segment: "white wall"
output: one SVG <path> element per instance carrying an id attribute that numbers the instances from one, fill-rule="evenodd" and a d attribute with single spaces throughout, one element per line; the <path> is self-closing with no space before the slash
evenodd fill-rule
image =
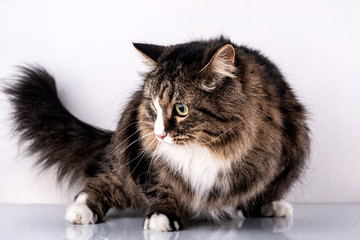
<path id="1" fill-rule="evenodd" d="M 119 112 L 131 93 L 141 81 L 138 72 L 145 70 L 138 54 L 132 47 L 132 41 L 162 44 L 173 44 L 195 39 L 212 37 L 221 34 L 228 36 L 236 43 L 248 45 L 261 50 L 278 64 L 304 103 L 308 106 L 312 114 L 313 150 L 310 165 L 302 184 L 290 193 L 289 200 L 297 202 L 360 202 L 360 110 L 360 64 L 359 1 L 208 1 L 92 1 L 88 0 L 74 1 L 67 0 L 57 1 L 35 0 L 30 1 L 0 0 L 0 77 L 10 77 L 14 71 L 13 65 L 36 62 L 45 66 L 57 79 L 58 89 L 63 102 L 70 111 L 80 119 L 103 128 L 114 129 Z M 0 202 L 47 203 L 69 202 L 74 195 L 55 186 L 54 171 L 41 175 L 31 166 L 35 157 L 26 157 L 20 152 L 15 138 L 10 137 L 10 126 L 8 120 L 10 107 L 1 93 L 0 104 Z"/>

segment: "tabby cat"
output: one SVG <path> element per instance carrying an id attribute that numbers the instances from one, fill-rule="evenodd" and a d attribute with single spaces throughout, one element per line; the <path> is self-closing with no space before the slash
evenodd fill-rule
<path id="1" fill-rule="evenodd" d="M 132 96 L 114 132 L 102 130 L 78 120 L 65 109 L 58 98 L 54 79 L 40 66 L 22 67 L 17 81 L 5 89 L 15 108 L 13 115 L 17 129 L 23 140 L 30 140 L 29 148 L 30 152 L 39 154 L 39 163 L 46 168 L 57 166 L 59 180 L 68 179 L 72 182 L 81 179 L 84 185 L 82 191 L 77 195 L 73 204 L 68 207 L 65 218 L 72 224 L 89 224 L 101 221 L 110 208 L 146 208 L 146 216 L 143 226 L 144 230 L 161 231 L 172 231 L 181 229 L 185 219 L 198 219 L 221 220 L 255 216 L 278 217 L 291 217 L 293 210 L 291 205 L 281 199 L 302 173 L 309 153 L 309 132 L 306 121 L 306 110 L 296 97 L 277 67 L 257 51 L 233 43 L 223 37 L 206 41 L 196 41 L 168 46 L 134 43 L 135 47 L 143 56 L 150 68 L 144 76 L 143 84 Z"/>

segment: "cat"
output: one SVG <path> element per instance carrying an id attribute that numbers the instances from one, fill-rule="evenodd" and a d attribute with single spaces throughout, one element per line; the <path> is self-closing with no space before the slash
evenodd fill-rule
<path id="1" fill-rule="evenodd" d="M 22 66 L 18 79 L 5 89 L 15 109 L 13 113 L 15 128 L 24 140 L 30 141 L 29 152 L 39 154 L 38 162 L 46 169 L 56 165 L 59 181 L 68 178 L 71 183 L 81 179 L 84 185 L 82 191 L 77 195 L 73 204 L 68 207 L 65 216 L 66 220 L 74 224 L 87 224 L 100 222 L 110 208 L 141 208 L 146 210 L 143 230 L 160 231 L 174 231 L 182 229 L 184 220 L 193 219 L 205 219 L 219 221 L 243 217 L 292 217 L 293 207 L 282 199 L 293 184 L 301 175 L 306 165 L 310 149 L 309 129 L 307 123 L 307 111 L 299 101 L 279 70 L 272 62 L 258 51 L 233 43 L 223 36 L 215 39 L 196 41 L 168 46 L 134 43 L 134 47 L 141 53 L 149 68 L 142 84 L 129 101 L 114 132 L 93 127 L 77 119 L 64 108 L 58 97 L 54 78 L 41 66 Z"/>

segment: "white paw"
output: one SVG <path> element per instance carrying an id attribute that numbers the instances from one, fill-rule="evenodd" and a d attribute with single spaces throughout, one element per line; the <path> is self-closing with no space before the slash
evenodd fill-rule
<path id="1" fill-rule="evenodd" d="M 261 209 L 261 215 L 267 217 L 289 217 L 293 216 L 293 209 L 291 205 L 285 201 L 284 200 L 280 200 L 278 201 L 274 201 L 270 203 L 263 205 Z"/>
<path id="2" fill-rule="evenodd" d="M 237 216 L 241 219 L 245 219 L 246 218 L 241 210 L 238 210 L 237 212 Z"/>
<path id="3" fill-rule="evenodd" d="M 90 209 L 86 204 L 87 195 L 85 193 L 81 193 L 73 204 L 68 207 L 65 215 L 65 219 L 69 222 L 73 224 L 77 224 L 81 225 L 92 224 L 96 223 L 97 219 L 97 215 L 93 213 Z"/>
<path id="4" fill-rule="evenodd" d="M 176 221 L 175 221 L 171 224 L 170 225 L 170 221 L 166 215 L 159 213 L 155 213 L 149 218 L 147 217 L 144 222 L 143 229 L 146 230 L 162 232 L 166 232 L 170 231 L 179 230 L 180 228 L 179 223 Z"/>
<path id="5" fill-rule="evenodd" d="M 65 219 L 69 222 L 75 224 L 85 225 L 86 224 L 94 224 L 97 220 L 97 216 L 90 210 L 86 204 L 78 203 L 74 202 L 71 206 L 69 206 L 66 212 Z"/>

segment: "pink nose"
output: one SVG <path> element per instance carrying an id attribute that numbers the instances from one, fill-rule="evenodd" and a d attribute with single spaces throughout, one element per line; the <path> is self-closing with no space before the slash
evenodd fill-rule
<path id="1" fill-rule="evenodd" d="M 165 140 L 163 139 L 167 136 L 165 135 L 157 135 L 155 136 L 162 140 Z"/>

